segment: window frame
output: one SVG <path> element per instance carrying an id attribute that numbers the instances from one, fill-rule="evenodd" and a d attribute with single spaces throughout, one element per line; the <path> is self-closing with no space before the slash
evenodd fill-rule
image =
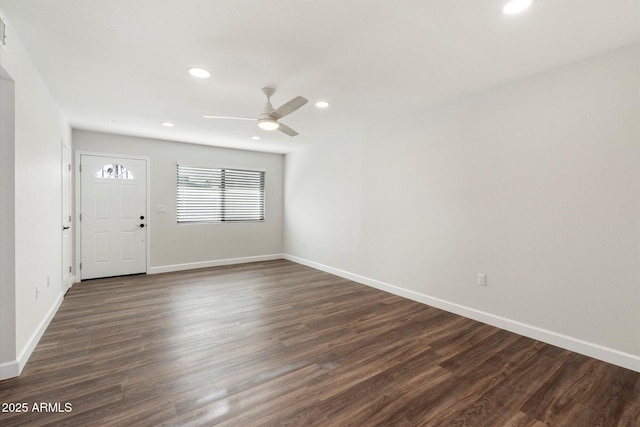
<path id="1" fill-rule="evenodd" d="M 232 224 L 255 223 L 262 223 L 266 221 L 266 184 L 267 178 L 266 169 L 241 167 L 220 167 L 207 165 L 195 164 L 188 162 L 176 162 L 176 223 L 179 225 L 212 224 Z M 260 195 L 260 199 L 255 206 L 261 206 L 261 213 L 260 217 L 241 219 L 229 219 L 228 217 L 232 216 L 226 208 L 230 203 L 229 198 L 224 196 L 227 194 L 227 189 L 223 187 L 218 190 L 220 193 L 220 199 L 219 203 L 224 206 L 219 213 L 221 219 L 209 218 L 211 219 L 195 219 L 193 220 L 185 218 L 181 219 L 181 203 L 186 203 L 180 200 L 180 191 L 182 186 L 180 181 L 181 175 L 181 168 L 183 168 L 182 173 L 186 174 L 188 169 L 210 171 L 212 175 L 220 174 L 220 185 L 224 186 L 226 182 L 225 178 L 228 172 L 235 173 L 254 173 L 259 174 L 259 184 L 255 189 L 259 191 Z M 241 205 L 239 210 L 242 211 Z"/>

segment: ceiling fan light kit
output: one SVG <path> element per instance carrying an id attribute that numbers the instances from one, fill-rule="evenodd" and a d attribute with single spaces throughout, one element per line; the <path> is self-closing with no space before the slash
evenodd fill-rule
<path id="1" fill-rule="evenodd" d="M 279 124 L 276 120 L 272 118 L 267 115 L 266 117 L 260 117 L 258 120 L 258 125 L 261 129 L 269 131 L 275 130 L 279 128 Z M 261 116 L 263 116 L 262 113 Z"/>
<path id="2" fill-rule="evenodd" d="M 275 93 L 275 89 L 270 87 L 265 87 L 261 89 L 267 99 L 262 111 L 259 115 L 257 119 L 242 117 L 236 117 L 209 115 L 204 115 L 203 118 L 220 119 L 224 119 L 257 120 L 259 128 L 268 131 L 278 130 L 290 136 L 297 136 L 298 132 L 278 121 L 283 117 L 292 113 L 306 104 L 309 100 L 299 95 L 276 109 L 272 105 L 269 98 Z"/>

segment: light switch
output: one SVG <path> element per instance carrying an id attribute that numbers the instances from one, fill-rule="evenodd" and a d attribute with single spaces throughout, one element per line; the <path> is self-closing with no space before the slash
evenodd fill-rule
<path id="1" fill-rule="evenodd" d="M 486 274 L 480 273 L 478 273 L 477 278 L 477 284 L 481 286 L 486 286 L 487 282 L 486 281 Z"/>

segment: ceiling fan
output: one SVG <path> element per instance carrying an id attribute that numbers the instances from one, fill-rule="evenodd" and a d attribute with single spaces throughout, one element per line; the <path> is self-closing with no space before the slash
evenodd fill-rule
<path id="1" fill-rule="evenodd" d="M 276 109 L 272 105 L 269 98 L 275 93 L 275 89 L 270 87 L 265 87 L 261 90 L 267 99 L 262 111 L 257 118 L 207 115 L 203 116 L 204 118 L 217 119 L 252 120 L 257 120 L 259 127 L 264 130 L 278 130 L 292 137 L 298 135 L 298 132 L 278 121 L 282 118 L 292 113 L 300 108 L 309 101 L 305 98 L 299 95 Z"/>

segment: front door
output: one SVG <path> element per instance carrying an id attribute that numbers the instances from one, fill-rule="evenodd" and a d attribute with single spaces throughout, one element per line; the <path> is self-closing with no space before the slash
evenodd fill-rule
<path id="1" fill-rule="evenodd" d="M 147 167 L 146 160 L 97 156 L 93 155 L 80 155 L 81 191 L 81 279 L 88 279 L 142 273 L 146 273 L 146 242 L 147 236 L 146 185 Z"/>

